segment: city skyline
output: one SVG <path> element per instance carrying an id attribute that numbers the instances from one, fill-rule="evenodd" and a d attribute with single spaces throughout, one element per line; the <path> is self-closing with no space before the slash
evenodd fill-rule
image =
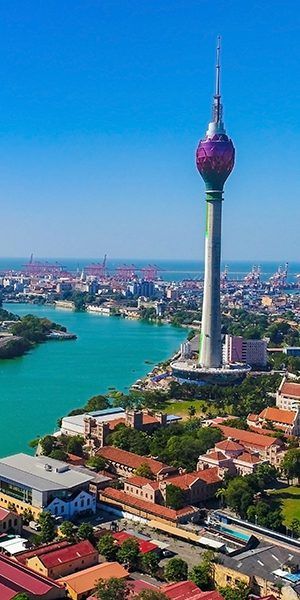
<path id="1" fill-rule="evenodd" d="M 165 259 L 202 260 L 204 255 L 203 239 L 205 215 L 193 155 L 202 126 L 209 118 L 207 99 L 213 91 L 213 50 L 217 33 L 222 35 L 225 72 L 222 84 L 226 106 L 225 119 L 237 148 L 236 168 L 227 188 L 227 206 L 223 226 L 223 261 L 298 260 L 298 233 L 300 213 L 297 191 L 300 186 L 300 176 L 297 161 L 299 134 L 297 99 L 300 85 L 297 71 L 300 57 L 298 46 L 290 52 L 290 45 L 300 28 L 296 2 L 251 3 L 251 7 L 235 2 L 162 1 L 159 6 L 136 2 L 87 3 L 79 0 L 71 14 L 67 1 L 62 0 L 59 6 L 54 3 L 24 7 L 22 2 L 2 2 L 0 9 L 1 85 L 0 100 L 0 146 L 2 218 L 0 257 L 30 256 L 31 251 L 38 257 L 102 257 L 106 251 L 111 256 Z"/>

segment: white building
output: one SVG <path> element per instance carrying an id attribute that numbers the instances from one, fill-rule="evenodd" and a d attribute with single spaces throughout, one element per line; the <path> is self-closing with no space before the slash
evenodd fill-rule
<path id="1" fill-rule="evenodd" d="M 276 406 L 281 409 L 285 410 L 296 411 L 300 411 L 300 382 L 289 381 L 286 377 L 284 377 L 277 392 L 276 399 Z"/>
<path id="2" fill-rule="evenodd" d="M 15 512 L 22 513 L 25 508 L 30 509 L 31 507 L 40 510 L 47 510 L 53 514 L 68 519 L 76 514 L 89 510 L 96 512 L 96 495 L 89 493 L 89 485 L 94 479 L 94 473 L 82 472 L 61 461 L 55 460 L 45 456 L 32 456 L 21 453 L 0 459 L 0 506 L 7 507 L 9 503 L 13 504 Z"/>

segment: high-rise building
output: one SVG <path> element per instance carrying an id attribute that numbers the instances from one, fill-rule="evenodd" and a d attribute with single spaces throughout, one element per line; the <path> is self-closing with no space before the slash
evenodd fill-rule
<path id="1" fill-rule="evenodd" d="M 223 192 L 224 184 L 234 167 L 235 150 L 231 139 L 227 136 L 223 121 L 220 85 L 220 40 L 218 37 L 216 72 L 216 84 L 213 105 L 212 121 L 210 122 L 204 139 L 200 141 L 196 153 L 196 162 L 198 170 L 204 180 L 206 189 L 206 223 L 205 246 L 205 263 L 204 286 L 202 321 L 200 340 L 199 362 L 201 366 L 209 368 L 219 368 L 222 362 L 221 325 L 220 295 L 221 237 L 221 227 Z"/>
<path id="2" fill-rule="evenodd" d="M 241 336 L 235 336 L 226 334 L 223 346 L 223 364 L 245 363 L 253 367 L 265 367 L 267 364 L 267 339 L 246 339 Z"/>

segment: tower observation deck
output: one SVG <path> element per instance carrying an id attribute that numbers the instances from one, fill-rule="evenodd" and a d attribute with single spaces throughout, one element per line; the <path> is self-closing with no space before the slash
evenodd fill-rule
<path id="1" fill-rule="evenodd" d="M 221 97 L 220 77 L 221 73 L 220 56 L 220 39 L 218 36 L 217 47 L 215 89 L 213 100 L 212 120 L 209 124 L 204 138 L 200 140 L 196 152 L 196 166 L 205 184 L 206 218 L 204 282 L 202 320 L 201 326 L 199 356 L 198 364 L 190 364 L 186 361 L 179 360 L 172 364 L 174 375 L 184 380 L 184 373 L 189 376 L 185 377 L 194 381 L 198 379 L 218 383 L 228 383 L 234 380 L 242 378 L 250 368 L 245 365 L 235 365 L 231 367 L 222 364 L 221 312 L 220 301 L 221 257 L 221 239 L 222 209 L 224 185 L 233 169 L 235 160 L 235 149 L 232 141 L 227 135 L 223 120 L 223 109 Z"/>

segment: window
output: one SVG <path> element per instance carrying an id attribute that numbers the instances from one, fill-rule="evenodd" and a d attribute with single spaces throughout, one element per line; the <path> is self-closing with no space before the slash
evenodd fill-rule
<path id="1" fill-rule="evenodd" d="M 83 507 L 84 507 L 84 499 L 82 499 L 80 503 L 80 506 Z"/>
<path id="2" fill-rule="evenodd" d="M 86 504 L 87 502 L 87 506 L 91 505 L 90 504 L 90 500 L 88 497 Z"/>
<path id="3" fill-rule="evenodd" d="M 14 526 L 17 526 L 17 522 L 18 523 L 17 519 L 14 519 Z"/>
<path id="4" fill-rule="evenodd" d="M 6 523 L 4 520 L 3 525 L 3 529 L 6 529 Z"/>
<path id="5" fill-rule="evenodd" d="M 228 583 L 232 582 L 232 577 L 228 575 L 226 575 L 226 580 Z"/>

